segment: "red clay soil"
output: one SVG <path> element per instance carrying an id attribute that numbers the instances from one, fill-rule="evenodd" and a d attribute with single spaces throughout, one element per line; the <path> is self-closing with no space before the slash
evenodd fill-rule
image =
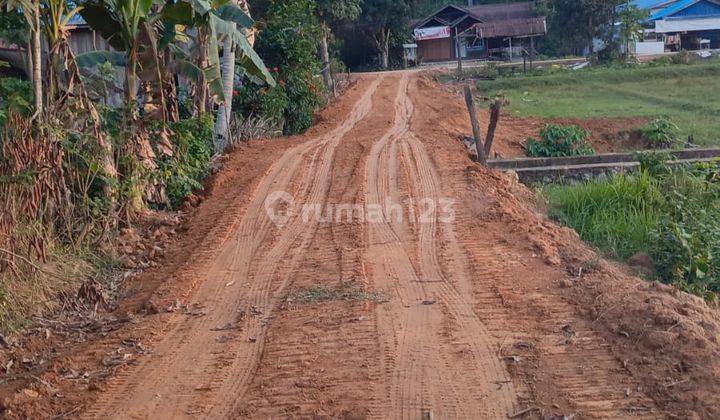
<path id="1" fill-rule="evenodd" d="M 67 417 L 158 418 L 198 417 L 489 418 L 720 418 L 716 397 L 720 391 L 720 315 L 696 297 L 633 276 L 626 267 L 603 260 L 571 231 L 547 220 L 533 193 L 510 176 L 470 163 L 459 137 L 469 131 L 461 98 L 443 90 L 430 79 L 413 72 L 366 76 L 320 116 L 318 125 L 302 137 L 251 143 L 229 155 L 200 206 L 183 221 L 185 228 L 161 265 L 127 282 L 119 309 L 88 325 L 53 325 L 34 330 L 19 344 L 3 351 L 3 364 L 14 361 L 0 389 L 5 418 Z M 286 209 L 280 202 L 265 202 L 276 191 L 287 191 L 299 203 L 317 205 L 327 217 L 305 217 L 291 213 L 284 225 L 276 226 L 266 217 L 266 204 L 278 213 Z M 500 123 L 497 143 L 499 152 L 508 156 L 519 151 L 520 125 L 510 117 Z M 369 218 L 370 209 L 383 207 L 393 203 L 404 217 Z M 339 217 L 326 211 L 349 203 L 369 213 Z"/>

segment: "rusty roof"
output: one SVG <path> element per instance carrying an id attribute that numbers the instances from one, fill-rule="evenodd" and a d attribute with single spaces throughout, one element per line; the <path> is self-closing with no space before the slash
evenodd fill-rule
<path id="1" fill-rule="evenodd" d="M 476 36 L 480 38 L 512 37 L 542 35 L 546 34 L 546 23 L 544 17 L 529 17 L 527 18 L 517 18 L 504 20 L 500 20 L 478 23 L 473 26 Z"/>
<path id="2" fill-rule="evenodd" d="M 533 2 L 519 2 L 515 3 L 509 3 L 493 4 L 469 6 L 463 7 L 472 16 L 483 22 L 494 20 L 508 20 L 515 19 L 532 18 L 536 17 L 535 9 Z"/>

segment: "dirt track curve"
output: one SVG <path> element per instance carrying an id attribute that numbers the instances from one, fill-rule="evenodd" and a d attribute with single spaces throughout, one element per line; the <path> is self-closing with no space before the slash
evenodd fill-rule
<path id="1" fill-rule="evenodd" d="M 444 95 L 418 72 L 368 76 L 359 80 L 346 96 L 341 121 L 285 148 L 258 180 L 240 208 L 229 209 L 233 221 L 220 229 L 224 240 L 215 251 L 208 251 L 201 269 L 192 272 L 194 288 L 180 311 L 173 312 L 151 340 L 151 352 L 118 371 L 96 394 L 93 402 L 82 411 L 82 418 L 236 418 L 313 417 L 430 419 L 463 418 L 548 418 L 570 416 L 577 418 L 656 418 L 683 411 L 662 399 L 660 384 L 674 379 L 655 378 L 634 358 L 627 356 L 610 320 L 620 319 L 616 300 L 592 313 L 592 305 L 610 298 L 594 291 L 595 284 L 627 281 L 625 275 L 603 262 L 588 267 L 588 278 L 573 278 L 571 261 L 583 264 L 593 258 L 579 244 L 571 257 L 561 244 L 578 241 L 571 233 L 541 220 L 520 201 L 530 194 L 520 185 L 470 164 L 458 141 L 444 132 L 437 98 Z M 311 290 L 328 292 L 321 299 L 306 298 Z M 634 279 L 629 287 L 643 291 L 650 287 Z M 701 417 L 712 411 L 694 400 Z M 582 280 L 592 292 L 575 293 Z M 629 324 L 622 334 L 634 333 Z"/>

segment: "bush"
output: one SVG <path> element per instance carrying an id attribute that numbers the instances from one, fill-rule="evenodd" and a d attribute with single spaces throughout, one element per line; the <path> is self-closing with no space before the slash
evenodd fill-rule
<path id="1" fill-rule="evenodd" d="M 478 77 L 483 79 L 494 80 L 500 75 L 497 64 L 494 62 L 488 62 L 478 70 Z"/>
<path id="2" fill-rule="evenodd" d="M 686 291 L 710 298 L 715 298 L 720 291 L 720 266 L 716 259 L 720 254 L 720 188 L 717 165 L 695 166 L 693 171 L 682 169 L 672 171 L 662 180 L 664 189 L 667 193 L 665 213 L 651 233 L 651 254 L 656 261 L 658 272 L 662 279 L 676 284 Z"/>
<path id="3" fill-rule="evenodd" d="M 289 106 L 285 88 L 279 84 L 273 88 L 269 87 L 264 87 L 260 88 L 253 84 L 244 84 L 237 92 L 234 108 L 247 118 L 257 117 L 270 121 L 273 125 L 282 129 L 285 119 L 285 111 Z"/>
<path id="4" fill-rule="evenodd" d="M 176 148 L 173 156 L 162 160 L 159 165 L 160 175 L 166 184 L 166 192 L 169 203 L 172 208 L 178 208 L 186 198 L 194 191 L 202 188 L 202 180 L 209 174 L 211 160 L 214 152 L 212 139 L 214 126 L 212 117 L 207 114 L 198 118 L 186 119 L 170 125 L 173 134 L 172 139 Z"/>
<path id="5" fill-rule="evenodd" d="M 656 149 L 667 148 L 679 144 L 679 134 L 680 130 L 678 126 L 673 123 L 668 117 L 660 117 L 652 120 L 644 127 L 640 129 L 641 136 L 647 141 L 648 147 Z"/>
<path id="6" fill-rule="evenodd" d="M 636 160 L 637 159 L 640 164 L 641 171 L 649 174 L 652 176 L 657 176 L 669 173 L 671 169 L 666 163 L 674 158 L 670 153 L 666 152 L 640 151 L 633 154 Z"/>
<path id="7" fill-rule="evenodd" d="M 533 138 L 529 138 L 527 144 L 527 155 L 531 157 L 555 157 L 585 155 L 596 153 L 587 140 L 590 133 L 586 130 L 574 125 L 566 126 L 548 124 L 541 130 L 540 134 L 541 140 L 539 141 Z"/>
<path id="8" fill-rule="evenodd" d="M 295 134 L 303 132 L 310 127 L 315 110 L 322 104 L 324 93 L 323 82 L 314 76 L 319 73 L 320 63 L 317 54 L 317 47 L 320 35 L 320 27 L 315 13 L 316 5 L 313 0 L 272 1 L 268 8 L 266 18 L 267 26 L 261 31 L 256 44 L 258 52 L 268 66 L 277 68 L 277 87 L 269 90 L 259 97 L 249 97 L 251 106 L 238 108 L 245 116 L 254 108 L 262 113 L 261 118 L 277 118 L 282 115 L 285 134 Z"/>
<path id="9" fill-rule="evenodd" d="M 672 60 L 673 64 L 680 64 L 687 65 L 692 63 L 692 62 L 697 60 L 697 56 L 684 49 L 682 49 L 676 54 L 672 56 Z"/>

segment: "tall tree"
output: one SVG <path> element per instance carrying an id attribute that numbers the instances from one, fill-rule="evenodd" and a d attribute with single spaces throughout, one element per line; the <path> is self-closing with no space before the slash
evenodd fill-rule
<path id="1" fill-rule="evenodd" d="M 615 13 L 615 8 L 626 0 L 547 0 L 539 4 L 540 12 L 546 16 L 548 21 L 548 35 L 544 41 L 551 53 L 560 54 L 578 54 L 587 48 L 591 54 L 595 53 L 593 39 L 607 39 L 613 35 L 611 32 Z"/>
<path id="2" fill-rule="evenodd" d="M 393 36 L 402 37 L 407 31 L 408 24 L 411 11 L 412 0 L 364 0 L 360 22 L 365 31 L 371 38 L 378 54 L 380 63 L 383 68 L 388 68 L 389 64 L 390 42 Z"/>
<path id="3" fill-rule="evenodd" d="M 634 5 L 630 5 L 624 8 L 619 14 L 619 18 L 620 28 L 619 33 L 620 39 L 624 46 L 625 50 L 624 52 L 627 57 L 629 57 L 631 53 L 631 43 L 639 38 L 643 30 L 642 22 L 648 18 L 649 14 L 648 10 L 640 9 Z"/>
<path id="4" fill-rule="evenodd" d="M 334 92 L 334 84 L 330 67 L 329 39 L 330 39 L 332 32 L 331 28 L 334 23 L 341 22 L 353 21 L 358 18 L 361 12 L 361 0 L 318 0 L 317 5 L 317 9 L 321 27 L 320 50 L 323 79 L 329 92 Z"/>

